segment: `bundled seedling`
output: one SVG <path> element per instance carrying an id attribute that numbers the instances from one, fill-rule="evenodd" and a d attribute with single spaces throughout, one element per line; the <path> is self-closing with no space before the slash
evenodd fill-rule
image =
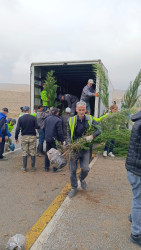
<path id="1" fill-rule="evenodd" d="M 55 77 L 53 75 L 54 71 L 49 71 L 47 74 L 45 82 L 46 86 L 45 84 L 45 89 L 47 94 L 48 104 L 48 108 L 53 107 L 55 107 L 59 104 L 57 103 L 56 103 L 57 91 L 56 93 L 58 86 L 56 83 Z"/>

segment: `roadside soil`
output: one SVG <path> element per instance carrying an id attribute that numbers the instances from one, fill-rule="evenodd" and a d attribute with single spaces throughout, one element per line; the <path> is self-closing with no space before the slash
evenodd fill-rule
<path id="1" fill-rule="evenodd" d="M 130 214 L 131 208 L 132 194 L 130 185 L 126 177 L 125 160 L 116 158 L 107 157 L 106 159 L 101 155 L 99 155 L 97 161 L 93 164 L 88 176 L 86 179 L 87 183 L 87 189 L 83 191 L 80 187 L 75 197 L 69 201 L 69 205 L 65 207 L 63 214 L 58 219 L 57 223 L 54 222 L 54 227 L 52 224 L 52 230 L 46 230 L 46 236 L 44 237 L 44 241 L 40 248 L 36 249 L 44 250 L 48 249 L 53 250 L 64 250 L 68 249 L 73 250 L 136 250 L 141 248 L 130 242 L 129 238 L 131 233 L 131 224 L 128 220 L 128 215 Z"/>
<path id="2" fill-rule="evenodd" d="M 53 233 L 44 249 L 65 249 L 69 246 L 67 249 L 131 249 L 138 249 L 129 240 L 131 223 L 129 223 L 127 217 L 130 213 L 132 196 L 131 189 L 126 177 L 125 160 L 116 158 L 112 159 L 109 156 L 106 160 L 100 155 L 91 170 L 87 178 L 88 186 L 87 190 L 85 191 L 80 190 L 74 199 L 72 199 L 70 208 L 68 206 L 68 214 L 61 217 L 61 221 L 56 229 L 55 237 Z M 63 168 L 62 172 L 55 173 L 49 172 L 44 172 L 44 157 L 37 157 L 36 166 L 38 171 L 34 172 L 30 172 L 30 157 L 28 160 L 28 172 L 24 174 L 21 172 L 22 162 L 22 157 L 20 152 L 18 151 L 8 155 L 8 161 L 4 162 L 0 162 L 0 205 L 1 209 L 0 218 L 0 250 L 4 250 L 7 242 L 9 238 L 17 233 L 26 234 L 47 208 L 69 180 L 69 172 L 68 167 Z M 73 242 L 75 242 L 75 248 L 74 247 Z"/>
<path id="3" fill-rule="evenodd" d="M 0 164 L 0 250 L 4 250 L 9 238 L 17 233 L 25 235 L 39 218 L 47 208 L 69 180 L 69 172 L 67 166 L 63 168 L 61 172 L 56 173 L 44 171 L 44 157 L 36 157 L 36 164 L 37 172 L 31 172 L 30 161 L 30 156 L 28 159 L 28 173 L 21 173 L 22 161 L 22 157 L 20 151 L 18 151 L 7 155 L 8 161 L 1 161 Z"/>

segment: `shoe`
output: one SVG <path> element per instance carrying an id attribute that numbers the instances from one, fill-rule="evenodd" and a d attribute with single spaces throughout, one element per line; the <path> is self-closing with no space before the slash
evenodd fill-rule
<path id="1" fill-rule="evenodd" d="M 27 169 L 22 167 L 21 169 L 23 173 L 26 173 L 27 171 Z"/>
<path id="2" fill-rule="evenodd" d="M 50 169 L 48 168 L 49 169 L 45 169 L 45 172 L 49 172 Z"/>
<path id="3" fill-rule="evenodd" d="M 36 170 L 36 168 L 31 168 L 31 172 L 35 172 Z"/>
<path id="4" fill-rule="evenodd" d="M 71 190 L 68 194 L 69 197 L 71 198 L 75 196 L 78 190 L 77 189 L 76 187 L 75 189 L 71 189 Z"/>
<path id="5" fill-rule="evenodd" d="M 84 191 L 87 187 L 87 185 L 85 180 L 81 181 L 80 180 L 81 186 L 81 187 Z"/>
<path id="6" fill-rule="evenodd" d="M 61 169 L 54 167 L 53 167 L 52 171 L 54 172 L 58 172 L 63 171 Z"/>
<path id="7" fill-rule="evenodd" d="M 4 155 L 1 159 L 0 157 L 0 161 L 4 161 L 8 160 L 8 157 L 7 159 Z"/>
<path id="8" fill-rule="evenodd" d="M 108 155 L 108 156 L 115 157 L 115 156 L 111 151 Z"/>
<path id="9" fill-rule="evenodd" d="M 136 235 L 136 236 L 131 234 L 130 237 L 130 241 L 137 245 L 141 246 L 141 235 Z"/>
<path id="10" fill-rule="evenodd" d="M 129 217 L 128 218 L 129 222 L 133 223 L 132 222 L 132 219 L 131 214 L 127 216 Z"/>
<path id="11" fill-rule="evenodd" d="M 104 157 L 107 157 L 107 151 L 104 151 L 103 154 Z"/>

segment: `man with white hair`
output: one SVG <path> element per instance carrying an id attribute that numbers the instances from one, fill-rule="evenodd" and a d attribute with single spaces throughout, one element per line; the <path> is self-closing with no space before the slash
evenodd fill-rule
<path id="1" fill-rule="evenodd" d="M 80 100 L 85 102 L 86 104 L 86 110 L 89 110 L 91 113 L 90 104 L 89 102 L 91 98 L 95 96 L 96 97 L 98 97 L 98 93 L 95 93 L 95 91 L 93 87 L 91 86 L 95 84 L 93 80 L 94 79 L 89 79 L 87 85 L 83 88 Z"/>
<path id="2" fill-rule="evenodd" d="M 81 101 L 76 104 L 76 109 L 77 115 L 72 117 L 70 117 L 68 127 L 68 142 L 73 142 L 81 137 L 86 133 L 87 129 L 91 128 L 92 125 L 95 129 L 95 132 L 91 135 L 85 137 L 86 141 L 91 142 L 94 138 L 100 134 L 100 132 L 98 128 L 98 124 L 91 115 L 87 115 L 85 114 L 86 110 L 86 103 Z M 77 168 L 77 164 L 78 158 L 80 161 L 80 165 L 81 171 L 79 177 L 81 184 L 82 189 L 86 189 L 86 183 L 84 179 L 85 179 L 88 174 L 89 170 L 89 168 L 90 150 L 86 150 L 84 149 L 79 152 L 80 153 L 73 152 L 73 153 L 70 157 L 69 166 L 70 172 L 70 176 L 71 184 L 72 188 L 68 195 L 71 199 L 77 192 L 77 188 L 78 186 L 76 174 Z"/>

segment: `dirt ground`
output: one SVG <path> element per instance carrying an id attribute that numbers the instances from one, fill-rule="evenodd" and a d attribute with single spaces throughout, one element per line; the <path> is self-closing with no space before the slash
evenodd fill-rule
<path id="1" fill-rule="evenodd" d="M 48 249 L 53 250 L 64 250 L 68 249 L 73 250 L 136 250 L 141 248 L 130 242 L 129 238 L 131 233 L 131 224 L 128 220 L 128 216 L 130 213 L 132 197 L 131 187 L 126 177 L 125 160 L 116 158 L 107 157 L 106 159 L 101 155 L 99 155 L 95 163 L 92 164 L 92 167 L 86 180 L 87 184 L 87 189 L 83 191 L 80 187 L 75 197 L 69 201 L 69 205 L 66 206 L 62 215 L 58 219 L 57 224 L 55 221 L 53 226 L 47 230 L 42 243 L 39 248 L 32 248 L 35 250 L 44 250 Z"/>
<path id="2" fill-rule="evenodd" d="M 30 157 L 28 160 L 28 172 L 24 174 L 21 172 L 22 162 L 22 157 L 18 150 L 17 152 L 7 155 L 9 161 L 0 162 L 0 222 L 0 250 L 4 250 L 7 242 L 9 238 L 17 233 L 20 233 L 25 235 L 51 203 L 54 199 L 60 192 L 65 185 L 69 180 L 68 168 L 66 166 L 61 172 L 55 173 L 51 172 L 53 171 L 47 172 L 44 171 L 44 157 L 37 157 L 36 163 L 37 171 L 32 173 L 30 170 Z"/>
<path id="3" fill-rule="evenodd" d="M 9 160 L 5 162 L 0 162 L 0 204 L 1 208 L 0 219 L 0 250 L 4 250 L 7 242 L 9 238 L 17 233 L 26 234 L 55 198 L 69 180 L 69 171 L 67 166 L 60 172 L 56 173 L 48 172 L 44 172 L 44 157 L 37 157 L 36 166 L 38 171 L 34 172 L 30 172 L 30 159 L 28 159 L 28 172 L 24 174 L 21 172 L 22 162 L 21 153 L 17 152 L 8 155 Z M 80 190 L 75 198 L 71 203 L 74 204 L 74 212 L 76 208 L 75 200 L 79 200 L 79 205 L 76 210 L 80 209 L 79 217 L 74 219 L 80 220 L 82 224 L 83 221 L 81 217 L 82 211 L 86 214 L 88 209 L 87 220 L 84 224 L 87 222 L 87 226 L 92 225 L 92 229 L 97 237 L 93 240 L 97 239 L 99 245 L 99 240 L 101 236 L 101 228 L 107 240 L 110 247 L 113 243 L 113 248 L 95 248 L 98 249 L 136 249 L 131 244 L 131 248 L 126 248 L 126 245 L 130 246 L 129 238 L 130 234 L 130 224 L 128 221 L 127 217 L 130 212 L 131 204 L 131 189 L 126 177 L 125 163 L 125 159 L 113 159 L 109 158 L 105 159 L 101 156 L 99 156 L 98 160 L 90 172 L 88 178 L 88 189 L 84 193 Z M 115 237 L 119 238 L 118 241 L 120 242 L 120 234 L 124 240 L 125 247 L 118 248 L 113 241 L 112 232 Z M 80 230 L 78 222 L 77 225 L 78 233 Z M 81 202 L 81 198 L 84 202 L 85 206 Z M 89 210 L 89 206 L 91 206 L 92 210 Z M 93 217 L 93 224 L 91 222 Z M 95 229 L 93 226 L 95 223 Z M 93 249 L 88 247 L 87 249 Z M 63 217 L 61 224 L 62 226 Z"/>

